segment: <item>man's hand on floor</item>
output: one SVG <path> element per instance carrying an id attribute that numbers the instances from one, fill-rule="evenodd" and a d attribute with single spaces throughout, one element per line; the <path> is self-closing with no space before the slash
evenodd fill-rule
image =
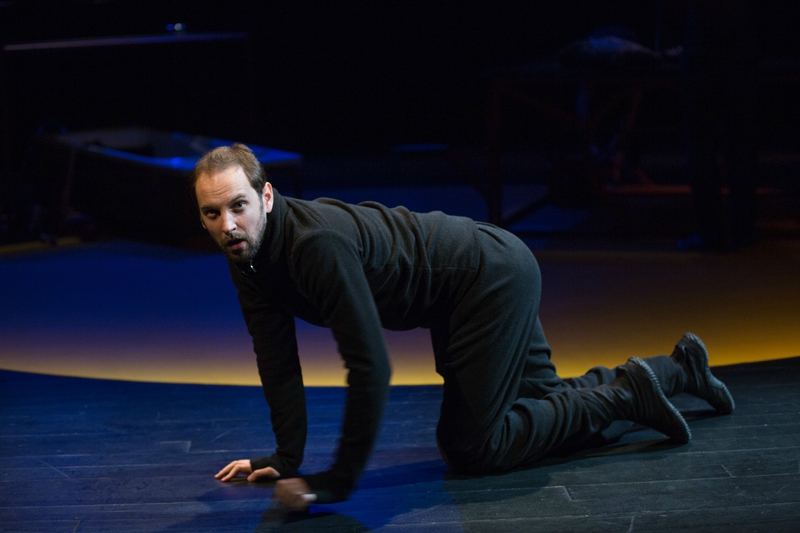
<path id="1" fill-rule="evenodd" d="M 301 478 L 288 478 L 290 479 L 281 480 L 276 483 L 273 497 L 283 505 L 289 509 L 295 511 L 301 511 L 307 509 L 310 504 L 316 500 L 316 494 L 313 494 L 306 481 Z"/>
<path id="2" fill-rule="evenodd" d="M 215 478 L 225 482 L 229 481 L 238 475 L 247 475 L 247 480 L 252 482 L 264 478 L 268 478 L 272 479 L 280 477 L 280 473 L 273 468 L 269 467 L 253 471 L 249 459 L 233 461 L 216 474 Z"/>

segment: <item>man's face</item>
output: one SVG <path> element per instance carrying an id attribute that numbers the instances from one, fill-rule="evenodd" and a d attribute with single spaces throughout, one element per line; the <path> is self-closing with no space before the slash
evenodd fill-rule
<path id="1" fill-rule="evenodd" d="M 228 257 L 235 262 L 246 263 L 252 259 L 258 251 L 266 228 L 266 213 L 271 212 L 273 205 L 273 196 L 271 184 L 266 183 L 261 195 L 254 190 L 241 167 L 235 166 L 214 174 L 203 174 L 197 179 L 195 190 L 200 212 L 201 223 Z"/>

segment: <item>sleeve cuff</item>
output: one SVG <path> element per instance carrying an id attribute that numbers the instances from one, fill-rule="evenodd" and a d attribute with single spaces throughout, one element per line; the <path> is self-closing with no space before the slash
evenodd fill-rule
<path id="1" fill-rule="evenodd" d="M 251 458 L 250 461 L 251 469 L 254 471 L 269 467 L 273 467 L 280 475 L 279 479 L 299 477 L 296 469 L 290 468 L 273 455 L 274 456 L 267 456 L 256 458 Z"/>

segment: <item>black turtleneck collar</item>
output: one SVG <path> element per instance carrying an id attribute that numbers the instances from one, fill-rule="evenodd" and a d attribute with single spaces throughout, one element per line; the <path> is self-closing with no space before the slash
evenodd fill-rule
<path id="1" fill-rule="evenodd" d="M 283 224 L 288 207 L 285 199 L 280 195 L 276 189 L 273 189 L 273 206 L 272 211 L 266 214 L 267 221 L 264 235 L 258 251 L 255 257 L 250 261 L 249 265 L 240 265 L 241 271 L 246 275 L 252 275 L 259 272 L 261 268 L 265 269 L 278 261 L 282 252 L 284 239 L 283 230 Z"/>

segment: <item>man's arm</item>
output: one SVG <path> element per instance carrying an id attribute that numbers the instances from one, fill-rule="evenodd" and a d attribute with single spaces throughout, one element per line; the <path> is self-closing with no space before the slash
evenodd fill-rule
<path id="1" fill-rule="evenodd" d="M 332 231 L 318 231 L 297 243 L 291 258 L 294 272 L 299 272 L 298 287 L 319 311 L 327 326 L 331 328 L 348 372 L 348 389 L 341 437 L 335 463 L 329 471 L 302 476 L 321 504 L 345 500 L 352 491 L 369 457 L 377 437 L 389 389 L 390 367 L 380 318 L 356 245 Z"/>
<path id="2" fill-rule="evenodd" d="M 272 466 L 282 478 L 295 477 L 303 460 L 307 429 L 306 400 L 296 342 L 294 318 L 288 314 L 272 309 L 260 293 L 260 289 L 253 280 L 240 275 L 233 280 L 238 289 L 239 300 L 248 330 L 252 338 L 263 392 L 270 409 L 270 417 L 277 444 L 276 452 L 270 456 L 250 459 L 252 470 L 258 471 Z"/>

